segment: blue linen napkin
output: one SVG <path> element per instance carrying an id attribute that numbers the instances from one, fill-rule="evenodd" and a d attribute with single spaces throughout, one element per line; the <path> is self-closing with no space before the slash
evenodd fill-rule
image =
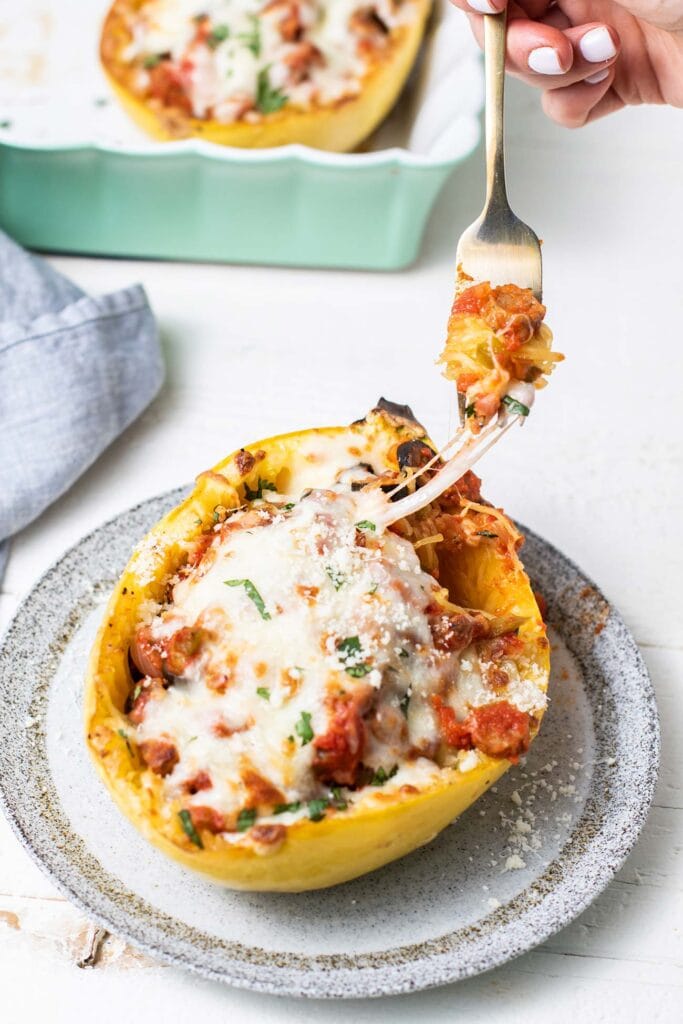
<path id="1" fill-rule="evenodd" d="M 141 413 L 161 388 L 164 372 L 156 324 L 143 289 L 139 284 L 95 299 L 90 297 L 37 256 L 27 253 L 0 231 L 0 581 L 7 562 L 8 538 L 40 515 L 45 508 L 65 492 L 115 438 Z"/>

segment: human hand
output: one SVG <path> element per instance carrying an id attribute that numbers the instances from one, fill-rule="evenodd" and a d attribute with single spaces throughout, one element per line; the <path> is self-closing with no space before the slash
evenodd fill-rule
<path id="1" fill-rule="evenodd" d="M 683 107 L 683 0 L 558 0 L 510 0 L 508 17 L 507 68 L 510 73 L 543 90 L 542 104 L 547 115 L 563 126 L 578 127 L 628 105 L 656 103 Z M 497 13 L 505 8 L 505 0 L 450 0 L 467 14 L 480 46 L 483 41 L 483 13 Z"/>

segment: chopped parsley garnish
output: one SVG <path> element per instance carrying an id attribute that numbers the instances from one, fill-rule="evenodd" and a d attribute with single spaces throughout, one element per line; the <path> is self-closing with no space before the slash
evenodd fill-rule
<path id="1" fill-rule="evenodd" d="M 302 710 L 300 718 L 295 725 L 295 731 L 300 738 L 302 746 L 307 745 L 314 738 L 314 733 L 311 724 L 311 713 Z"/>
<path id="2" fill-rule="evenodd" d="M 295 802 L 276 805 L 274 809 L 274 814 L 294 813 L 300 810 L 302 806 L 301 801 L 293 801 Z"/>
<path id="3" fill-rule="evenodd" d="M 498 538 L 498 534 L 487 530 L 476 531 L 476 535 L 487 538 L 494 539 Z"/>
<path id="4" fill-rule="evenodd" d="M 307 805 L 310 819 L 311 821 L 316 822 L 322 820 L 325 816 L 325 812 L 330 802 L 324 798 L 319 798 L 308 801 Z"/>
<path id="5" fill-rule="evenodd" d="M 271 614 L 266 610 L 264 602 L 259 592 L 251 581 L 247 579 L 236 579 L 234 580 L 225 580 L 224 584 L 231 587 L 243 586 L 247 595 L 252 600 L 263 620 L 271 620 Z"/>
<path id="6" fill-rule="evenodd" d="M 358 660 L 361 653 L 361 645 L 358 635 L 346 638 L 338 643 L 337 648 L 339 658 L 342 663 L 347 674 L 354 678 L 360 678 L 368 674 L 371 670 L 371 666 L 367 663 Z"/>
<path id="7" fill-rule="evenodd" d="M 376 592 L 378 588 L 378 583 L 374 583 L 370 589 L 367 592 L 368 595 L 374 595 Z"/>
<path id="8" fill-rule="evenodd" d="M 245 482 L 245 497 L 247 501 L 250 501 L 262 499 L 264 490 L 277 492 L 277 486 L 273 483 L 267 480 L 261 479 L 259 476 L 257 488 L 253 490 Z"/>
<path id="9" fill-rule="evenodd" d="M 132 696 L 133 702 L 136 702 L 142 691 L 142 685 L 138 683 L 134 688 Z"/>
<path id="10" fill-rule="evenodd" d="M 143 63 L 143 69 L 150 70 L 154 68 L 159 65 L 164 58 L 163 54 L 154 54 L 148 56 L 144 58 Z"/>
<path id="11" fill-rule="evenodd" d="M 407 717 L 411 694 L 407 693 L 401 698 L 399 705 L 401 711 L 405 717 Z"/>
<path id="12" fill-rule="evenodd" d="M 273 88 L 270 83 L 268 75 L 268 66 L 259 72 L 257 80 L 256 106 L 259 111 L 265 114 L 273 113 L 279 111 L 288 102 L 288 97 L 278 88 Z"/>
<path id="13" fill-rule="evenodd" d="M 332 798 L 330 802 L 335 809 L 344 810 L 348 807 L 347 801 L 343 797 L 340 787 L 332 787 L 331 790 Z"/>
<path id="14" fill-rule="evenodd" d="M 220 504 L 214 505 L 212 516 L 214 524 L 223 521 L 235 510 L 230 510 Z"/>
<path id="15" fill-rule="evenodd" d="M 388 773 L 381 765 L 376 771 L 370 783 L 373 786 L 382 786 L 397 773 L 399 765 L 395 764 Z"/>
<path id="16" fill-rule="evenodd" d="M 256 808 L 243 808 L 239 813 L 237 819 L 237 830 L 241 832 L 245 831 L 255 824 L 257 813 Z"/>
<path id="17" fill-rule="evenodd" d="M 265 687 L 258 687 L 256 691 L 257 695 L 266 701 L 270 701 L 270 690 Z"/>
<path id="18" fill-rule="evenodd" d="M 225 24 L 221 24 L 214 27 L 214 28 L 207 38 L 206 43 L 212 50 L 217 48 L 217 46 L 228 38 L 230 34 L 229 26 Z"/>
<path id="19" fill-rule="evenodd" d="M 195 520 L 195 525 L 200 526 L 202 526 L 202 520 L 200 517 L 196 517 Z"/>
<path id="20" fill-rule="evenodd" d="M 475 416 L 475 405 L 476 404 L 472 403 L 465 407 L 465 417 L 470 418 Z"/>
<path id="21" fill-rule="evenodd" d="M 408 651 L 403 648 L 402 647 L 399 651 L 399 657 L 405 659 L 409 657 L 410 656 Z"/>
<path id="22" fill-rule="evenodd" d="M 525 417 L 529 415 L 530 409 L 525 405 L 510 395 L 504 395 L 501 402 L 514 414 L 523 416 Z"/>
<path id="23" fill-rule="evenodd" d="M 337 591 L 347 582 L 346 576 L 331 566 L 326 566 L 324 570 Z"/>
<path id="24" fill-rule="evenodd" d="M 300 801 L 294 801 L 296 802 L 275 805 L 274 814 L 293 813 L 301 809 L 302 805 Z"/>
<path id="25" fill-rule="evenodd" d="M 290 502 L 286 503 L 283 507 L 283 511 L 288 511 L 295 507 L 296 502 Z"/>
<path id="26" fill-rule="evenodd" d="M 345 670 L 352 678 L 361 678 L 368 674 L 371 670 L 371 666 L 365 662 L 350 666 L 345 666 Z"/>
<path id="27" fill-rule="evenodd" d="M 260 22 L 257 15 L 249 15 L 252 25 L 251 30 L 247 32 L 239 34 L 236 38 L 248 48 L 257 59 L 261 53 Z"/>
<path id="28" fill-rule="evenodd" d="M 193 824 L 191 816 L 189 811 L 185 809 L 179 812 L 179 817 L 183 830 L 192 843 L 201 849 L 203 847 L 203 843 Z"/>
<path id="29" fill-rule="evenodd" d="M 117 730 L 118 733 L 124 740 L 129 753 L 132 757 L 132 750 L 127 733 L 121 728 Z"/>
<path id="30" fill-rule="evenodd" d="M 11 128 L 13 123 L 11 119 L 4 119 L 0 121 L 0 129 L 7 129 Z"/>
<path id="31" fill-rule="evenodd" d="M 376 524 L 368 520 L 361 520 L 355 524 L 356 528 L 360 529 L 364 529 L 372 531 L 376 531 Z"/>

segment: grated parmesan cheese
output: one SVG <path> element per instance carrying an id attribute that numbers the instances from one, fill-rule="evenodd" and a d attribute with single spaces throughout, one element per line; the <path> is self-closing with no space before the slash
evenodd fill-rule
<path id="1" fill-rule="evenodd" d="M 512 854 L 506 860 L 504 870 L 507 871 L 524 869 L 526 867 L 526 863 L 521 856 L 517 854 Z"/>
<path id="2" fill-rule="evenodd" d="M 199 563 L 171 579 L 172 600 L 164 607 L 147 602 L 143 622 L 155 642 L 165 642 L 183 630 L 201 632 L 199 649 L 176 678 L 149 701 L 133 736 L 138 744 L 161 739 L 173 745 L 178 757 L 162 780 L 167 797 L 188 807 L 209 807 L 227 817 L 253 805 L 247 777 L 255 774 L 279 795 L 265 803 L 293 806 L 279 815 L 259 815 L 259 824 L 290 824 L 307 814 L 306 803 L 330 793 L 314 772 L 317 739 L 326 735 L 333 721 L 335 697 L 363 701 L 373 709 L 364 727 L 363 767 L 375 776 L 354 790 L 343 788 L 343 802 L 380 801 L 405 786 L 423 788 L 447 771 L 435 761 L 441 737 L 432 698 L 443 694 L 460 720 L 474 708 L 502 698 L 487 682 L 489 663 L 481 659 L 475 644 L 456 654 L 436 648 L 431 626 L 442 588 L 421 566 L 413 544 L 369 519 L 377 503 L 377 492 L 350 493 L 349 483 L 312 491 L 291 505 L 269 491 L 269 501 L 239 509 L 211 532 L 211 543 Z M 504 697 L 521 710 L 542 710 L 546 699 L 524 659 L 503 661 L 509 680 Z M 458 753 L 457 769 L 464 773 L 475 770 L 481 759 L 477 749 Z M 138 549 L 142 564 L 153 565 L 159 553 L 154 543 Z M 533 847 L 533 835 L 520 826 L 518 851 Z M 192 780 L 209 770 L 210 786 L 192 790 Z M 296 495 L 296 481 L 288 480 L 287 490 Z M 236 833 L 230 841 L 242 842 L 244 833 Z"/>

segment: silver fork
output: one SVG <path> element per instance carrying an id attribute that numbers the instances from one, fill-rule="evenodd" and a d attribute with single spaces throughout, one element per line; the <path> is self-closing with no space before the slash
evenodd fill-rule
<path id="1" fill-rule="evenodd" d="M 486 182 L 486 198 L 482 213 L 461 235 L 457 249 L 457 266 L 476 281 L 489 281 L 494 285 L 511 283 L 531 290 L 538 301 L 542 301 L 542 260 L 540 243 L 534 231 L 516 216 L 510 207 L 506 191 L 504 143 L 504 95 L 507 10 L 498 15 L 484 15 Z M 464 396 L 458 394 L 460 428 L 441 451 L 428 463 L 413 474 L 412 480 L 425 475 L 438 463 L 444 463 L 421 487 L 405 497 L 386 504 L 375 513 L 375 520 L 385 526 L 426 506 L 474 465 L 502 436 L 516 422 L 524 422 L 525 416 L 505 408 L 475 436 L 466 436 Z M 533 385 L 516 384 L 512 386 L 507 397 L 527 410 L 533 402 Z M 393 498 L 407 481 L 402 481 L 388 497 Z"/>
<path id="2" fill-rule="evenodd" d="M 458 243 L 456 255 L 457 266 L 476 281 L 489 281 L 494 285 L 511 283 L 531 290 L 537 300 L 542 302 L 542 258 L 540 242 L 532 229 L 515 215 L 510 207 L 506 190 L 504 128 L 504 99 L 507 14 L 507 9 L 498 15 L 484 15 L 486 196 L 482 213 L 462 234 Z M 465 422 L 465 396 L 458 394 L 458 408 L 461 427 Z"/>
<path id="3" fill-rule="evenodd" d="M 506 191 L 504 141 L 504 100 L 506 25 L 507 11 L 498 14 L 484 16 L 486 177 L 486 198 L 482 213 L 461 235 L 457 248 L 457 265 L 476 281 L 490 281 L 495 285 L 511 283 L 531 290 L 538 301 L 542 301 L 542 260 L 540 243 L 532 229 L 518 218 L 510 208 Z"/>

